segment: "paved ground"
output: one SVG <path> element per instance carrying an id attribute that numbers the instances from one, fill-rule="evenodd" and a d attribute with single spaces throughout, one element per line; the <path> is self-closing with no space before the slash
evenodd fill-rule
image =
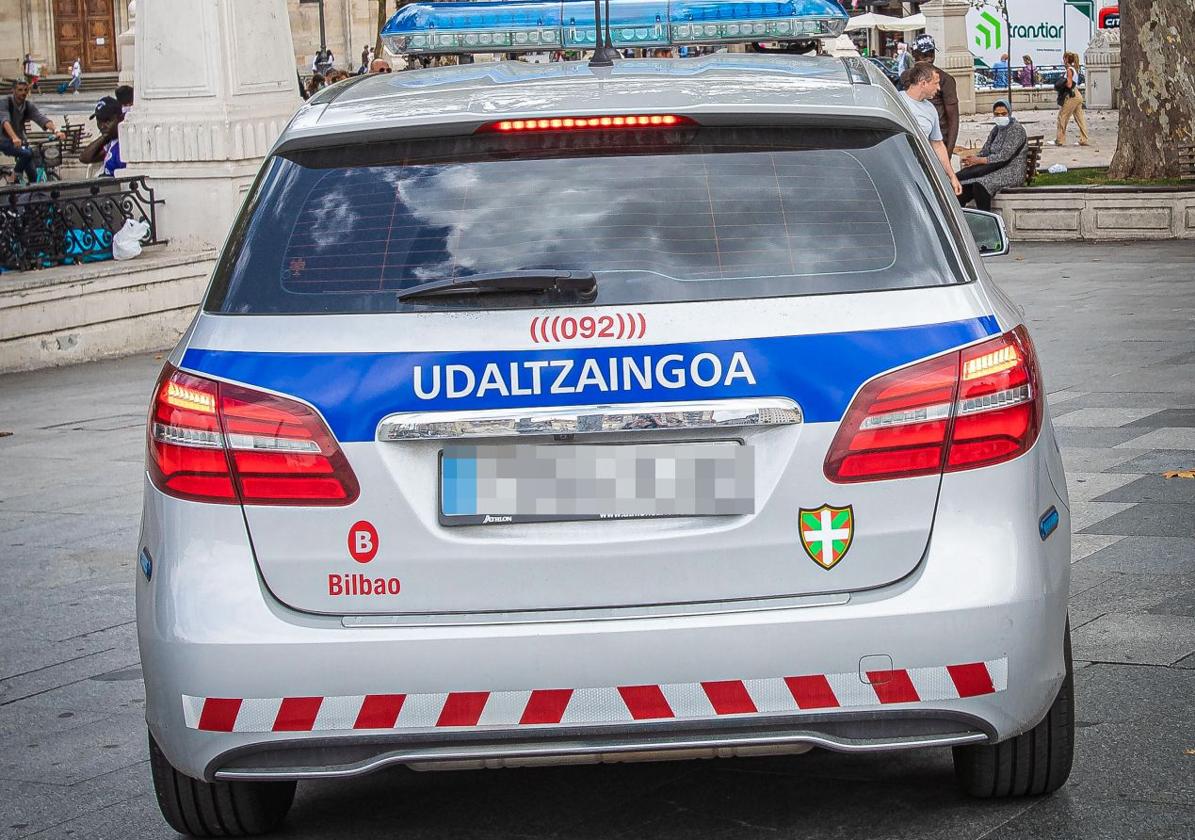
<path id="1" fill-rule="evenodd" d="M 1195 467 L 1195 248 L 1188 242 L 1147 245 L 1021 247 L 992 268 L 1027 311 L 1041 351 L 1067 466 L 1075 523 L 1072 611 L 1077 660 L 1078 759 L 1069 785 L 1052 798 L 996 804 L 966 800 L 954 792 L 948 751 L 930 749 L 883 758 L 819 752 L 788 758 L 450 774 L 383 773 L 359 781 L 302 785 L 284 836 L 299 838 L 357 837 L 596 838 L 653 836 L 660 838 L 846 837 L 893 838 L 1195 838 L 1195 480 L 1162 478 L 1164 470 Z M 4 580 L 0 635 L 0 837 L 172 837 L 157 813 L 145 760 L 142 689 L 133 623 L 132 587 L 139 506 L 143 412 L 159 359 L 141 357 L 0 379 L 0 453 L 0 566 Z"/>
<path id="2" fill-rule="evenodd" d="M 1108 166 L 1116 149 L 1118 132 L 1118 111 L 1112 110 L 1086 110 L 1089 134 L 1089 147 L 1078 147 L 1078 130 L 1073 122 L 1068 126 L 1067 145 L 1061 147 L 1052 145 L 1056 135 L 1057 109 L 1037 111 L 1019 110 L 1013 115 L 1022 123 L 1029 136 L 1043 135 L 1044 143 L 1040 167 L 1042 171 L 1056 163 L 1061 163 L 1069 168 Z M 981 147 L 992 127 L 990 114 L 961 117 L 958 144 Z"/>

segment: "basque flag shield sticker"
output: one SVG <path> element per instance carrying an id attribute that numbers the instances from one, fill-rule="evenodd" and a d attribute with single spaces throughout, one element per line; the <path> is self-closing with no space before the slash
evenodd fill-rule
<path id="1" fill-rule="evenodd" d="M 832 568 L 845 556 L 851 545 L 853 537 L 853 510 L 851 505 L 840 508 L 824 505 L 816 509 L 800 509 L 799 514 L 801 539 L 804 550 L 813 561 L 827 570 Z"/>

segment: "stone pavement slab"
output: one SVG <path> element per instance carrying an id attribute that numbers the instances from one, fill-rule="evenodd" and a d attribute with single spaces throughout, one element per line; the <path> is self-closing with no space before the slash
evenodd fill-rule
<path id="1" fill-rule="evenodd" d="M 846 838 L 1195 838 L 1195 672 L 1195 536 L 1188 487 L 1165 484 L 1160 472 L 1192 465 L 1189 441 L 1195 397 L 1195 254 L 1189 243 L 1018 246 L 1011 257 L 989 263 L 994 276 L 1025 309 L 1042 362 L 1067 469 L 1074 527 L 1071 612 L 1076 656 L 1077 755 L 1071 782 L 1055 796 L 1025 801 L 977 803 L 954 791 L 948 750 L 921 750 L 881 757 L 822 753 L 782 758 L 434 774 L 391 770 L 357 780 L 301 784 L 283 838 L 542 838 L 757 838 L 762 836 Z M 0 838 L 164 838 L 173 836 L 158 815 L 145 758 L 143 685 L 137 659 L 132 596 L 144 442 L 141 422 L 161 359 L 150 355 L 0 378 L 0 445 L 0 563 L 6 582 L 0 619 Z"/>
<path id="2" fill-rule="evenodd" d="M 1085 526 L 1076 526 L 1078 530 L 1088 533 L 1094 533 L 1136 536 L 1161 536 L 1184 537 L 1195 534 L 1195 507 L 1178 504 L 1139 503 Z M 1088 505 L 1116 505 L 1121 503 L 1092 502 Z"/>
<path id="3" fill-rule="evenodd" d="M 1121 536 L 1108 538 L 1115 540 L 1109 545 L 1087 557 L 1084 563 L 1084 569 L 1101 569 L 1130 574 L 1195 574 L 1195 536 L 1179 537 L 1159 536 Z"/>
<path id="4" fill-rule="evenodd" d="M 1195 452 L 1188 450 L 1162 449 L 1147 452 L 1117 463 L 1104 471 L 1111 473 L 1116 472 L 1132 474 L 1160 474 L 1167 471 L 1189 469 L 1195 469 Z"/>
<path id="5" fill-rule="evenodd" d="M 1118 446 L 1122 444 L 1127 448 L 1148 449 L 1195 450 L 1195 428 L 1183 427 L 1181 428 L 1158 428 L 1114 445 Z M 1191 365 L 1189 371 L 1185 371 L 1184 376 L 1188 373 L 1195 379 L 1195 365 Z"/>
<path id="6" fill-rule="evenodd" d="M 1195 652 L 1195 617 L 1142 613 L 1108 612 L 1102 615 L 1073 632 L 1074 658 L 1094 662 L 1170 666 Z"/>
<path id="7" fill-rule="evenodd" d="M 1148 475 L 1136 479 L 1128 483 L 1120 483 L 1098 497 L 1098 501 L 1112 501 L 1151 502 L 1171 504 L 1195 504 L 1195 476 L 1186 480 L 1178 477 L 1166 478 L 1161 475 Z"/>

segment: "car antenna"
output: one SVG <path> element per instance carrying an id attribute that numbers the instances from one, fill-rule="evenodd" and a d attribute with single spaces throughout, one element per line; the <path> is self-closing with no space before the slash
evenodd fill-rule
<path id="1" fill-rule="evenodd" d="M 614 59 L 621 56 L 613 46 L 609 25 L 610 9 L 610 0 L 606 0 L 606 11 L 603 31 L 603 17 L 601 13 L 601 0 L 594 0 L 595 14 L 595 51 L 589 63 L 589 68 L 606 67 L 613 67 Z"/>

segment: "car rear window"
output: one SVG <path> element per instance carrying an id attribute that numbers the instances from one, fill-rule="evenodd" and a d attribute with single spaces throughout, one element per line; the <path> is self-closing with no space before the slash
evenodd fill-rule
<path id="1" fill-rule="evenodd" d="M 551 269 L 590 271 L 599 279 L 594 305 L 780 296 L 917 287 L 957 282 L 960 276 L 945 236 L 943 220 L 908 137 L 880 131 L 805 127 L 690 127 L 668 129 L 448 137 L 328 148 L 275 156 L 268 164 L 222 256 L 206 306 L 208 311 L 249 314 L 378 312 L 551 305 L 554 301 L 528 295 L 460 296 L 399 302 L 396 293 L 428 281 L 497 272 Z"/>

